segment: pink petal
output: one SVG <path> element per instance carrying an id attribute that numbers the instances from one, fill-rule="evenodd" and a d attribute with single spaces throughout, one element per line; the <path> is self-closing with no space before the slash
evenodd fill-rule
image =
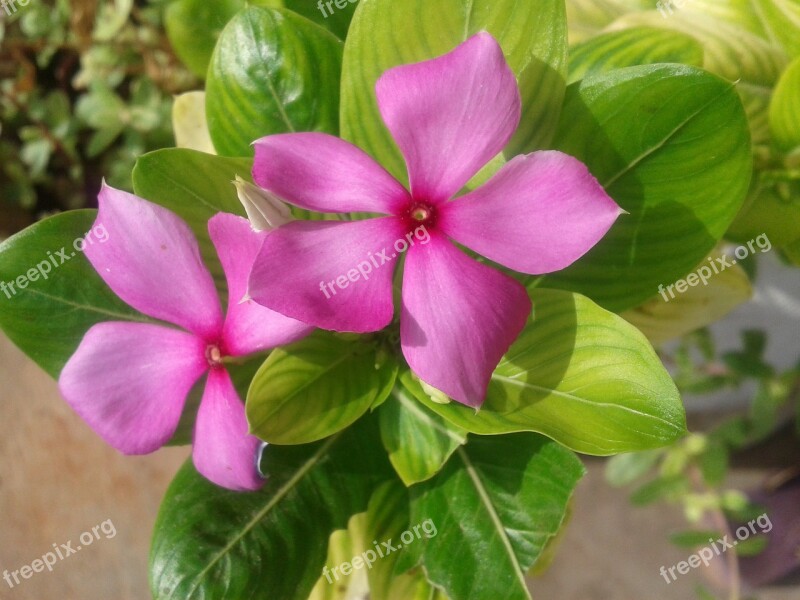
<path id="1" fill-rule="evenodd" d="M 264 188 L 297 206 L 311 210 L 336 213 L 361 211 L 394 214 L 408 203 L 408 191 L 367 154 L 352 144 L 330 135 L 319 133 L 297 133 L 267 136 L 255 142 L 255 160 L 253 170 L 254 181 Z"/>
<path id="2" fill-rule="evenodd" d="M 228 306 L 223 333 L 224 353 L 235 356 L 244 355 L 272 348 L 295 341 L 311 332 L 313 328 L 304 323 L 284 316 L 259 305 L 251 300 L 243 301 L 247 291 L 247 282 L 250 272 L 267 233 L 253 231 L 248 220 L 232 214 L 219 213 L 208 222 L 209 233 L 217 251 L 227 279 L 229 294 Z"/>
<path id="3" fill-rule="evenodd" d="M 482 255 L 511 269 L 530 274 L 548 273 L 565 268 L 589 251 L 607 232 L 620 214 L 624 212 L 606 193 L 584 164 L 571 156 L 555 151 L 544 151 L 514 158 L 482 187 L 441 207 L 438 225 L 452 238 Z"/>
<path id="4" fill-rule="evenodd" d="M 390 322 L 393 316 L 392 281 L 397 254 L 392 246 L 404 233 L 400 219 L 385 217 L 351 222 L 327 222 L 296 221 L 283 226 L 267 235 L 250 277 L 249 295 L 257 302 L 280 313 L 324 329 L 355 332 L 379 331 Z"/>
<path id="5" fill-rule="evenodd" d="M 415 199 L 438 203 L 449 199 L 490 160 L 502 150 L 516 129 L 520 118 L 521 102 L 516 80 L 506 62 L 501 48 L 490 34 L 481 31 L 448 53 L 432 60 L 393 68 L 384 73 L 376 84 L 376 93 L 381 114 L 405 158 L 408 167 L 411 191 Z"/>
<path id="6" fill-rule="evenodd" d="M 459 402 L 476 407 L 482 405 L 492 372 L 501 358 L 522 330 L 531 311 L 531 303 L 523 286 L 507 276 L 468 257 L 442 236 L 432 236 L 430 244 L 413 246 L 406 260 L 402 293 L 401 342 L 404 355 L 411 369 L 423 380 Z"/>
<path id="7" fill-rule="evenodd" d="M 256 470 L 256 458 L 261 441 L 249 434 L 244 407 L 233 385 L 229 375 L 224 368 L 213 368 L 210 373 L 199 409 L 195 426 L 193 448 L 193 462 L 199 473 L 217 485 L 233 490 L 242 491 L 258 489 L 265 483 Z"/>
<path id="8" fill-rule="evenodd" d="M 207 339 L 217 337 L 222 325 L 222 314 L 212 278 L 202 262 L 196 240 L 187 224 L 171 211 L 133 195 L 110 187 L 104 184 L 99 196 L 99 212 L 93 231 L 105 231 L 105 236 L 93 235 L 94 241 L 85 247 L 86 256 L 102 278 L 119 297 L 134 308 L 152 317 L 179 325 Z"/>
<path id="9" fill-rule="evenodd" d="M 126 454 L 144 454 L 152 452 L 164 445 L 173 435 L 178 424 L 186 397 L 192 387 L 209 366 L 205 356 L 205 343 L 194 335 L 161 326 L 141 323 L 105 322 L 92 326 L 60 374 L 59 384 L 62 395 L 79 416 L 110 445 Z"/>

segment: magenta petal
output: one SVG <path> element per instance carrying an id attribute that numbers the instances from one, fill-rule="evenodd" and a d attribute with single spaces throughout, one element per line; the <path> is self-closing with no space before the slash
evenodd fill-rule
<path id="1" fill-rule="evenodd" d="M 406 160 L 412 193 L 415 199 L 439 203 L 450 198 L 491 159 L 501 151 L 511 137 L 519 122 L 521 101 L 516 81 L 506 62 L 501 48 L 490 34 L 482 32 L 470 38 L 446 55 L 425 62 L 395 67 L 383 74 L 376 84 L 376 93 L 381 114 Z"/>
<path id="2" fill-rule="evenodd" d="M 265 483 L 256 470 L 256 458 L 261 441 L 249 434 L 244 407 L 233 385 L 229 375 L 224 368 L 213 368 L 209 375 L 199 409 L 195 426 L 193 446 L 193 462 L 198 472 L 217 485 L 236 491 L 245 491 L 258 489 Z"/>
<path id="3" fill-rule="evenodd" d="M 367 154 L 352 144 L 330 135 L 319 133 L 296 133 L 267 136 L 255 142 L 255 157 L 253 176 L 255 182 L 294 205 L 311 210 L 336 213 L 364 211 L 393 214 L 408 203 L 408 191 Z"/>
<path id="4" fill-rule="evenodd" d="M 222 314 L 212 277 L 202 262 L 196 240 L 186 223 L 171 211 L 133 195 L 110 187 L 104 184 L 99 196 L 99 210 L 93 231 L 105 231 L 105 236 L 93 235 L 94 241 L 85 247 L 86 256 L 102 278 L 117 295 L 129 305 L 145 314 L 183 327 L 207 339 L 212 338 L 219 334 L 222 324 Z"/>
<path id="5" fill-rule="evenodd" d="M 246 294 L 248 277 L 267 233 L 253 231 L 248 220 L 232 214 L 219 213 L 210 220 L 208 225 L 210 237 L 216 248 L 227 279 L 229 296 L 227 313 L 223 333 L 223 348 L 227 355 L 238 356 L 268 349 L 298 340 L 313 330 L 311 326 L 267 309 L 251 300 L 242 301 Z"/>
<path id="6" fill-rule="evenodd" d="M 59 384 L 61 392 L 68 403 L 85 422 L 110 445 L 126 454 L 144 454 L 152 452 L 164 445 L 174 435 L 187 396 L 193 385 L 208 368 L 204 342 L 193 335 L 161 326 L 141 323 L 106 322 L 95 325 L 87 332 L 79 346 L 60 373 Z"/>
<path id="7" fill-rule="evenodd" d="M 542 151 L 524 156 L 515 157 L 484 185 L 476 190 L 441 207 L 439 225 L 451 238 L 492 260 L 517 271 L 530 274 L 548 273 L 565 268 L 586 253 L 605 235 L 622 211 L 608 195 L 582 162 L 568 155 L 555 151 Z"/>
<path id="8" fill-rule="evenodd" d="M 393 244 L 404 236 L 400 220 L 390 217 L 349 222 L 325 222 L 297 221 L 284 225 L 267 236 L 251 273 L 249 294 L 256 302 L 280 313 L 324 329 L 354 332 L 380 331 L 393 317 L 392 280 L 397 257 Z"/>
<path id="9" fill-rule="evenodd" d="M 482 404 L 492 372 L 501 358 L 522 330 L 531 311 L 531 303 L 523 286 L 507 276 L 470 258 L 441 236 L 433 236 L 429 245 L 412 247 L 406 260 L 402 294 L 401 339 L 403 353 L 411 369 L 424 381 L 461 403 L 476 407 Z"/>

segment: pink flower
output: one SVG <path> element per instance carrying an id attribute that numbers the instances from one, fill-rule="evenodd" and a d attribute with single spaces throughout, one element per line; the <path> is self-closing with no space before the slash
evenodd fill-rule
<path id="1" fill-rule="evenodd" d="M 107 443 L 126 454 L 149 454 L 162 446 L 174 435 L 189 391 L 205 372 L 208 376 L 194 429 L 193 460 L 198 471 L 217 485 L 236 490 L 257 490 L 263 483 L 256 469 L 256 457 L 260 441 L 249 433 L 244 408 L 223 363 L 224 357 L 245 355 L 294 341 L 311 331 L 309 326 L 266 309 L 250 301 L 243 303 L 249 270 L 266 234 L 253 232 L 247 220 L 222 212 L 209 221 L 209 232 L 226 275 L 229 293 L 228 312 L 224 319 L 212 277 L 201 260 L 197 242 L 188 226 L 171 211 L 106 185 L 100 192 L 98 220 L 109 231 L 106 242 L 85 247 L 87 258 L 114 293 L 135 309 L 151 317 L 178 326 L 181 330 L 164 325 L 111 321 L 93 325 L 63 369 L 58 383 L 66 401 Z"/>
<path id="2" fill-rule="evenodd" d="M 373 211 L 390 216 L 346 222 L 294 222 L 280 227 L 267 238 L 250 277 L 249 293 L 256 302 L 288 316 L 326 329 L 357 332 L 379 331 L 393 320 L 392 266 L 379 266 L 387 258 L 396 259 L 402 246 L 422 225 L 431 238 L 427 244 L 418 241 L 407 250 L 402 288 L 401 347 L 409 366 L 421 379 L 464 404 L 481 405 L 493 370 L 523 327 L 531 309 L 525 288 L 513 279 L 465 255 L 452 240 L 501 265 L 530 275 L 562 270 L 583 255 L 601 239 L 622 212 L 579 160 L 554 150 L 514 157 L 482 187 L 453 200 L 470 178 L 503 149 L 519 124 L 521 99 L 515 79 L 496 40 L 483 31 L 440 58 L 390 69 L 377 81 L 376 92 L 381 115 L 407 162 L 410 192 L 360 149 L 335 137 L 317 133 L 273 135 L 257 140 L 253 176 L 259 185 L 296 206 L 323 212 Z M 366 260 L 375 268 L 364 275 Z"/>

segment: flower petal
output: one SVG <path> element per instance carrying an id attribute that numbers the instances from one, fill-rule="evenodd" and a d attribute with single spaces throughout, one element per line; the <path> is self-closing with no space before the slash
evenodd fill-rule
<path id="1" fill-rule="evenodd" d="M 129 305 L 147 315 L 184 327 L 202 337 L 210 339 L 218 335 L 222 325 L 222 314 L 212 277 L 202 262 L 196 240 L 186 223 L 171 211 L 133 195 L 110 187 L 104 184 L 99 196 L 99 212 L 93 231 L 101 230 L 105 233 L 104 240 L 94 234 L 92 243 L 86 243 L 85 250 L 86 256 L 102 278 L 117 295 Z"/>
<path id="2" fill-rule="evenodd" d="M 453 239 L 486 257 L 514 270 L 530 274 L 548 273 L 565 268 L 589 251 L 607 232 L 620 214 L 624 212 L 606 193 L 584 164 L 571 156 L 555 151 L 542 151 L 514 158 L 485 184 L 476 190 L 441 207 L 438 225 Z"/>
<path id="3" fill-rule="evenodd" d="M 385 72 L 376 84 L 376 93 L 381 114 L 406 160 L 412 194 L 415 199 L 439 203 L 450 198 L 506 145 L 519 124 L 521 101 L 515 77 L 506 62 L 501 48 L 490 34 L 482 32 L 473 36 L 449 53 L 434 59 L 414 64 L 398 66 Z"/>
<path id="4" fill-rule="evenodd" d="M 299 207 L 316 211 L 336 213 L 365 211 L 394 214 L 408 203 L 408 191 L 367 154 L 352 144 L 330 135 L 319 133 L 274 134 L 255 141 L 255 160 L 253 168 L 253 180 L 262 187 Z"/>
<path id="5" fill-rule="evenodd" d="M 261 441 L 249 434 L 244 407 L 233 385 L 229 375 L 224 368 L 213 368 L 209 375 L 199 409 L 195 426 L 193 446 L 193 462 L 199 473 L 217 485 L 236 491 L 256 490 L 263 486 L 264 481 L 257 472 L 256 459 Z"/>
<path id="6" fill-rule="evenodd" d="M 377 331 L 388 325 L 393 316 L 392 283 L 396 254 L 392 244 L 404 235 L 400 221 L 393 216 L 359 221 L 343 222 L 294 221 L 272 232 L 267 236 L 251 273 L 249 294 L 256 302 L 280 313 L 324 329 L 355 332 Z"/>
<path id="7" fill-rule="evenodd" d="M 194 335 L 160 326 L 142 323 L 106 322 L 95 325 L 88 331 L 60 374 L 59 387 L 65 400 L 87 424 L 110 445 L 126 454 L 144 454 L 152 452 L 164 445 L 175 433 L 188 392 L 209 366 L 205 356 L 205 343 Z"/>
<path id="8" fill-rule="evenodd" d="M 248 220 L 232 214 L 220 213 L 210 219 L 208 226 L 210 236 L 219 256 L 227 279 L 229 295 L 227 314 L 223 331 L 224 353 L 234 357 L 268 349 L 295 341 L 311 332 L 313 327 L 270 310 L 249 299 L 245 301 L 248 276 L 268 232 L 253 232 Z"/>
<path id="9" fill-rule="evenodd" d="M 441 235 L 432 236 L 430 244 L 413 246 L 406 260 L 402 294 L 401 342 L 404 355 L 411 369 L 423 380 L 459 402 L 476 407 L 482 405 L 492 372 L 501 358 L 522 330 L 531 311 L 531 303 L 523 286 L 509 277 L 466 256 Z"/>

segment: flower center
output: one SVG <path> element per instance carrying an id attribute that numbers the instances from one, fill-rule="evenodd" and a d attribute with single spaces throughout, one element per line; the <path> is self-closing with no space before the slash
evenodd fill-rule
<path id="1" fill-rule="evenodd" d="M 416 202 L 411 204 L 404 214 L 407 225 L 411 229 L 415 229 L 421 226 L 432 227 L 436 221 L 436 210 L 434 206 L 424 202 Z"/>
<path id="2" fill-rule="evenodd" d="M 209 344 L 206 349 L 205 355 L 209 365 L 213 367 L 217 367 L 222 365 L 222 360 L 223 356 L 221 351 L 218 345 L 214 344 Z"/>

